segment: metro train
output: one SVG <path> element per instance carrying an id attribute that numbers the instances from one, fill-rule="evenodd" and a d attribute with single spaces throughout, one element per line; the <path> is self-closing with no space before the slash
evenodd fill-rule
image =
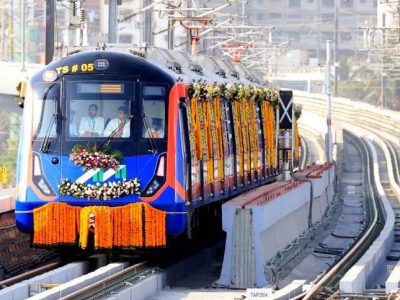
<path id="1" fill-rule="evenodd" d="M 166 243 L 166 236 L 182 234 L 201 224 L 197 216 L 210 214 L 210 207 L 219 212 L 224 201 L 242 192 L 275 180 L 281 171 L 278 152 L 276 110 L 274 106 L 279 97 L 278 92 L 247 80 L 233 79 L 219 71 L 211 78 L 196 71 L 190 72 L 176 64 L 162 64 L 130 53 L 119 51 L 94 50 L 79 52 L 52 62 L 32 77 L 26 85 L 22 128 L 20 138 L 17 173 L 16 223 L 19 229 L 34 233 L 33 243 L 40 246 L 67 244 L 86 246 L 87 232 L 93 231 L 97 248 L 136 247 L 163 247 Z"/>

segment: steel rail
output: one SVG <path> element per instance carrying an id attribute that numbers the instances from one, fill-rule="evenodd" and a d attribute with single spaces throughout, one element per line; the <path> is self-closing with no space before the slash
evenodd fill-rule
<path id="1" fill-rule="evenodd" d="M 54 269 L 62 265 L 62 261 L 58 261 L 45 265 L 37 268 L 23 273 L 5 280 L 1 281 L 0 282 L 0 287 L 1 289 L 12 285 L 33 277 L 44 273 Z"/>
<path id="2" fill-rule="evenodd" d="M 331 269 L 314 281 L 315 285 L 309 290 L 293 298 L 294 299 L 313 299 L 327 283 L 331 282 L 341 273 L 349 268 L 356 258 L 366 251 L 370 244 L 371 239 L 375 239 L 375 235 L 381 231 L 376 231 L 378 223 L 378 205 L 372 185 L 371 169 L 372 167 L 370 155 L 365 143 L 360 140 L 363 148 L 363 152 L 360 148 L 360 145 L 354 143 L 360 151 L 362 158 L 363 164 L 367 166 L 365 179 L 368 181 L 366 185 L 370 197 L 368 197 L 372 203 L 373 209 L 373 217 L 368 226 L 365 233 L 361 236 L 353 247 L 344 255 L 342 259 L 335 264 Z M 349 138 L 354 140 L 354 137 L 347 135 Z"/>
<path id="3" fill-rule="evenodd" d="M 302 152 L 302 161 L 300 163 L 300 169 L 302 170 L 306 168 L 309 154 L 309 148 L 306 140 L 302 137 L 301 136 Z"/>
<path id="4" fill-rule="evenodd" d="M 143 268 L 148 264 L 145 260 L 144 262 L 138 263 L 125 269 L 106 278 L 84 288 L 78 291 L 72 293 L 59 299 L 65 300 L 76 299 L 83 299 L 89 295 L 99 290 L 107 289 L 109 286 L 114 285 L 126 281 L 126 277 L 133 276 L 131 275 L 136 274 Z"/>

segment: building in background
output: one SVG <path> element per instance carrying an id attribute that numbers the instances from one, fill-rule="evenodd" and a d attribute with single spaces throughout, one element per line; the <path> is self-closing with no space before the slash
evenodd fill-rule
<path id="1" fill-rule="evenodd" d="M 375 37 L 375 43 L 378 42 L 377 36 L 379 35 L 379 41 L 382 46 L 393 46 L 400 43 L 400 0 L 387 0 L 385 1 L 378 1 L 377 12 L 376 32 L 374 33 Z"/>
<path id="2" fill-rule="evenodd" d="M 288 40 L 290 49 L 306 50 L 312 62 L 317 57 L 319 64 L 323 63 L 325 59 L 325 54 L 326 40 L 334 41 L 335 27 L 335 13 L 338 21 L 337 32 L 338 30 L 338 55 L 354 56 L 356 52 L 362 45 L 362 32 L 358 27 L 373 26 L 376 21 L 377 0 L 250 0 L 246 8 L 246 13 L 254 23 L 267 25 L 276 28 L 273 32 L 273 38 L 283 42 Z"/>

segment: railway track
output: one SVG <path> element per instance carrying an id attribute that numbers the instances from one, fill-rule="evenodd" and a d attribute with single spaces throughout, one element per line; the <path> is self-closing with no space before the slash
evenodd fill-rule
<path id="1" fill-rule="evenodd" d="M 399 215 L 399 208 L 400 210 L 398 195 L 390 183 L 391 181 L 400 184 L 400 151 L 399 140 L 396 135 L 397 129 L 393 125 L 399 120 L 389 112 L 384 112 L 381 118 L 376 112 L 363 108 L 355 115 L 356 108 L 351 102 L 344 104 L 342 100 L 337 103 L 333 103 L 335 119 L 343 124 L 350 123 L 367 132 L 371 133 L 377 137 L 376 141 L 370 142 L 374 146 L 378 160 L 379 176 L 381 179 L 380 185 L 384 191 L 385 196 L 389 202 L 396 216 Z M 378 277 L 386 276 L 381 273 L 375 280 L 375 284 L 370 283 L 366 290 L 362 293 L 354 294 L 341 293 L 335 290 L 335 285 L 326 284 L 324 289 L 320 287 L 319 294 L 315 294 L 313 298 L 326 299 L 393 299 L 399 296 L 399 293 L 387 294 L 383 288 L 373 290 L 374 287 L 385 286 L 385 281 Z M 325 114 L 324 102 L 313 99 L 307 99 L 308 104 L 312 106 L 313 112 L 321 115 Z M 392 246 L 393 253 L 389 253 L 386 258 L 387 261 L 396 261 L 400 258 L 396 255 L 397 248 Z M 396 221 L 394 230 L 396 241 L 399 240 L 398 233 L 400 229 Z M 390 157 L 391 165 L 386 162 L 388 155 Z M 388 154 L 384 153 L 383 148 L 387 148 Z M 390 179 L 389 173 L 393 171 L 393 175 Z M 356 133 L 362 136 L 364 133 Z M 336 281 L 340 280 L 340 276 Z M 375 195 L 377 194 L 375 188 Z"/>
<path id="2" fill-rule="evenodd" d="M 55 251 L 44 249 L 39 249 L 31 248 L 31 242 L 30 237 L 28 234 L 20 232 L 15 225 L 15 218 L 14 211 L 0 213 L 0 269 L 2 273 L 0 279 L 9 278 L 28 271 L 54 259 L 59 254 Z"/>
<path id="3" fill-rule="evenodd" d="M 365 195 L 368 197 L 369 213 L 368 223 L 363 232 L 358 238 L 353 246 L 344 253 L 334 266 L 333 266 L 323 274 L 313 281 L 312 286 L 308 291 L 301 294 L 293 299 L 327 299 L 335 294 L 339 280 L 343 275 L 362 255 L 376 238 L 379 234 L 382 228 L 383 216 L 381 209 L 378 203 L 379 199 L 374 188 L 372 170 L 373 166 L 372 161 L 371 154 L 365 142 L 348 133 L 347 133 L 345 138 L 352 140 L 353 144 L 357 147 L 362 156 L 362 160 L 364 168 Z"/>
<path id="4" fill-rule="evenodd" d="M 66 300 L 103 299 L 112 294 L 117 293 L 123 289 L 128 285 L 132 285 L 139 281 L 148 275 L 150 275 L 160 271 L 158 268 L 149 266 L 149 265 L 146 261 L 139 263 L 135 264 L 115 274 L 77 291 L 59 299 Z"/>

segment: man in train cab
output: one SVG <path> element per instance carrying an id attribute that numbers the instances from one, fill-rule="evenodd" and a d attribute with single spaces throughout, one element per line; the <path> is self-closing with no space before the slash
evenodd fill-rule
<path id="1" fill-rule="evenodd" d="M 125 138 L 130 136 L 130 120 L 127 120 L 128 116 L 128 110 L 124 107 L 122 106 L 118 108 L 117 114 L 117 118 L 111 119 L 107 125 L 105 130 L 104 131 L 103 135 L 106 136 L 110 136 L 114 132 L 113 136 L 119 138 Z"/>
<path id="2" fill-rule="evenodd" d="M 98 106 L 95 104 L 90 104 L 88 108 L 88 116 L 82 117 L 79 127 L 79 135 L 82 137 L 98 137 L 103 135 L 104 125 L 104 121 L 103 117 L 101 117 L 97 116 L 98 110 Z"/>
<path id="3" fill-rule="evenodd" d="M 163 121 L 163 119 L 161 118 L 152 118 L 152 122 L 150 130 L 149 128 L 150 133 L 148 132 L 146 132 L 145 137 L 147 138 L 151 137 L 152 138 L 164 138 Z"/>

